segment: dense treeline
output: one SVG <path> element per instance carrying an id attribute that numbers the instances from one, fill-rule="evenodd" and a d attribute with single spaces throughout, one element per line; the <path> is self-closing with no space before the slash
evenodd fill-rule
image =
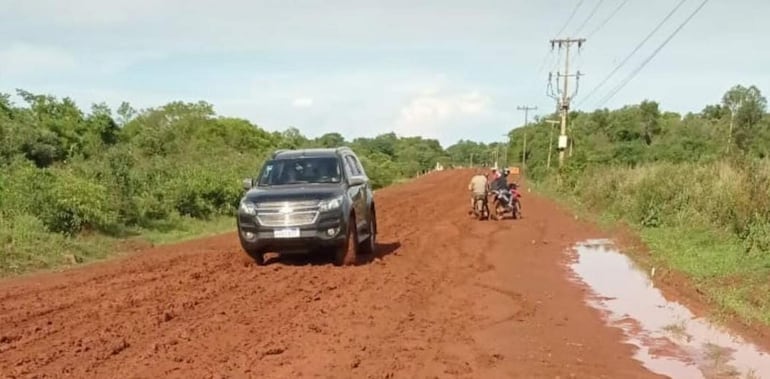
<path id="1" fill-rule="evenodd" d="M 241 194 L 240 179 L 255 174 L 268 153 L 278 148 L 351 146 L 360 156 L 375 185 L 380 187 L 431 169 L 440 161 L 446 163 L 447 158 L 438 141 L 419 138 L 398 138 L 394 133 L 348 141 L 335 132 L 316 138 L 305 137 L 294 127 L 281 132 L 268 132 L 245 120 L 217 115 L 211 104 L 174 102 L 159 107 L 137 111 L 125 102 L 114 112 L 104 104 L 93 105 L 89 113 L 79 109 L 71 99 L 17 91 L 25 105 L 15 105 L 9 95 L 0 95 L 0 248 L 0 271 L 19 271 L 25 268 L 51 265 L 48 255 L 59 255 L 75 237 L 85 232 L 114 236 L 126 235 L 137 229 L 168 229 L 188 218 L 205 219 L 232 213 Z"/>
<path id="2" fill-rule="evenodd" d="M 611 166 L 634 167 L 648 163 L 659 162 L 682 163 L 709 162 L 737 155 L 759 158 L 770 157 L 770 115 L 766 114 L 767 102 L 756 86 L 745 87 L 738 85 L 725 93 L 720 103 L 706 106 L 701 112 L 682 115 L 662 110 L 656 101 L 648 101 L 614 110 L 602 109 L 591 112 L 574 111 L 569 113 L 568 134 L 572 137 L 571 145 L 567 152 L 569 170 L 578 170 L 590 166 Z M 530 177 L 542 177 L 546 172 L 549 141 L 553 143 L 551 169 L 558 166 L 556 143 L 560 126 L 548 124 L 543 117 L 527 127 L 513 129 L 510 134 L 512 143 L 509 150 L 516 162 L 520 162 L 523 149 L 522 141 L 526 132 L 528 140 L 527 164 Z M 546 117 L 553 120 L 560 120 L 557 114 Z"/>

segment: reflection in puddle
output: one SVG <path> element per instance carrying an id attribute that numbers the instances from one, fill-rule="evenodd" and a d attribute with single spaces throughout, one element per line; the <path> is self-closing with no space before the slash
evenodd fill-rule
<path id="1" fill-rule="evenodd" d="M 770 354 L 761 352 L 757 347 L 728 332 L 724 329 L 694 316 L 688 309 L 679 303 L 667 301 L 658 289 L 654 288 L 646 273 L 636 267 L 630 259 L 613 248 L 610 242 L 605 240 L 591 240 L 576 246 L 577 261 L 570 266 L 580 280 L 591 288 L 595 296 L 590 299 L 591 305 L 605 312 L 611 324 L 623 329 L 630 342 L 639 348 L 635 358 L 643 362 L 646 367 L 655 372 L 677 378 L 703 378 L 722 377 L 745 378 L 770 378 Z"/>

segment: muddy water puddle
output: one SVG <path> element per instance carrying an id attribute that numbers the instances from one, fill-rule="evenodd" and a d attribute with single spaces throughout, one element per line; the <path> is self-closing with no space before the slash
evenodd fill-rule
<path id="1" fill-rule="evenodd" d="M 577 280 L 591 288 L 592 294 L 589 299 L 589 304 L 606 314 L 608 323 L 623 330 L 629 342 L 639 348 L 635 357 L 653 372 L 676 378 L 770 378 L 770 355 L 727 330 L 696 316 L 680 303 L 667 301 L 659 290 L 655 288 L 646 272 L 639 268 L 625 255 L 621 253 L 607 240 L 589 240 L 574 247 L 578 258 L 570 266 Z"/>

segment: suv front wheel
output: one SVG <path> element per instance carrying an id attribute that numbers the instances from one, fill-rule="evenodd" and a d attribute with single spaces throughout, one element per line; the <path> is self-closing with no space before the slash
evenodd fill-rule
<path id="1" fill-rule="evenodd" d="M 264 252 L 253 248 L 244 248 L 244 250 L 246 254 L 255 264 L 259 266 L 263 266 L 265 263 Z"/>
<path id="2" fill-rule="evenodd" d="M 351 215 L 348 222 L 346 242 L 335 251 L 334 262 L 335 266 L 345 266 L 355 264 L 358 248 L 358 236 L 355 216 Z"/>
<path id="3" fill-rule="evenodd" d="M 376 250 L 376 236 L 377 232 L 376 217 L 374 212 L 371 212 L 368 228 L 369 233 L 369 237 L 360 245 L 360 252 L 365 255 L 375 254 Z"/>

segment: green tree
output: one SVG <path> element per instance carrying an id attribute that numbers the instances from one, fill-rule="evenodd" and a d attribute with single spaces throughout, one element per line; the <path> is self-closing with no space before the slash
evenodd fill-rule
<path id="1" fill-rule="evenodd" d="M 338 133 L 334 132 L 332 133 L 328 133 L 323 135 L 319 137 L 315 140 L 315 144 L 321 147 L 329 148 L 333 148 L 343 146 L 347 144 L 343 136 Z"/>
<path id="2" fill-rule="evenodd" d="M 734 141 L 738 148 L 745 151 L 749 149 L 752 138 L 758 132 L 757 127 L 762 119 L 766 111 L 767 104 L 766 100 L 757 87 L 753 86 L 747 87 L 740 85 L 736 85 L 726 92 L 722 99 L 722 103 L 730 112 L 730 125 L 728 135 L 728 144 L 732 144 Z"/>

